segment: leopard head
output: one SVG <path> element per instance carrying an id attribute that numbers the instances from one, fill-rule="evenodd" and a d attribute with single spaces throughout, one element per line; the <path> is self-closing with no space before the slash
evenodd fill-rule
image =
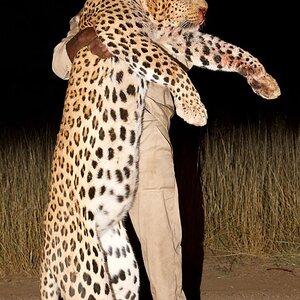
<path id="1" fill-rule="evenodd" d="M 207 2 L 204 0 L 140 0 L 143 4 L 145 10 L 149 12 L 151 20 L 155 23 L 158 23 L 164 25 L 171 25 L 177 27 L 186 27 L 201 26 L 204 22 L 206 13 L 208 6 Z"/>

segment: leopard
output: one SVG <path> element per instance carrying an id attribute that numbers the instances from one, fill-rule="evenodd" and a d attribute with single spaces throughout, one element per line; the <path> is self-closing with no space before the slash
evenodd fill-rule
<path id="1" fill-rule="evenodd" d="M 207 112 L 198 92 L 181 62 L 186 60 L 190 65 L 214 71 L 236 72 L 244 77 L 254 92 L 265 99 L 277 99 L 281 93 L 278 83 L 265 69 L 261 62 L 247 51 L 220 38 L 203 32 L 208 6 L 206 0 L 86 0 L 80 15 L 80 30 L 93 26 L 98 37 L 113 56 L 104 60 L 93 54 L 87 46 L 79 50 L 74 60 L 65 96 L 62 117 L 53 156 L 49 186 L 49 200 L 44 213 L 44 240 L 41 258 L 40 293 L 43 300 L 66 299 L 138 299 L 140 287 L 139 267 L 124 224 L 125 219 L 133 203 L 138 184 L 139 152 L 139 143 L 143 125 L 144 100 L 149 84 L 154 83 L 168 88 L 172 95 L 176 114 L 189 124 L 202 127 L 207 124 Z"/>

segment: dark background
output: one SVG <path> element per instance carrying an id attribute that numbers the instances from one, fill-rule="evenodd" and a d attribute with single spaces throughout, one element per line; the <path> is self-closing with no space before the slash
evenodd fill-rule
<path id="1" fill-rule="evenodd" d="M 279 99 L 272 101 L 265 100 L 254 94 L 244 78 L 234 73 L 215 72 L 193 68 L 189 73 L 201 96 L 209 115 L 208 126 L 218 120 L 218 125 L 225 121 L 236 122 L 266 120 L 271 124 L 279 116 L 284 117 L 293 129 L 299 127 L 299 94 L 300 90 L 299 77 L 299 58 L 300 52 L 297 46 L 300 33 L 296 31 L 296 2 L 286 4 L 272 0 L 233 1 L 208 0 L 209 6 L 206 25 L 203 31 L 215 35 L 248 51 L 260 59 L 269 73 L 278 80 L 282 93 Z M 67 0 L 29 0 L 5 3 L 1 15 L 8 20 L 2 26 L 1 42 L 2 48 L 1 63 L 2 71 L 2 88 L 0 118 L 0 127 L 5 128 L 25 128 L 30 131 L 36 128 L 52 127 L 56 130 L 59 125 L 67 82 L 56 77 L 52 71 L 51 64 L 53 48 L 66 34 L 69 28 L 69 19 L 79 11 L 85 1 Z M 199 300 L 199 288 L 203 258 L 202 240 L 205 221 L 201 204 L 202 197 L 199 176 L 200 171 L 197 167 L 198 151 L 203 130 L 187 124 L 175 116 L 171 128 L 171 134 L 174 151 L 175 170 L 178 183 L 183 231 L 183 280 L 185 292 L 189 299 Z M 151 299 L 147 279 L 142 271 L 142 283 L 141 300 Z M 127 224 L 135 245 L 141 269 L 142 261 L 137 240 L 129 223 Z"/>
<path id="2" fill-rule="evenodd" d="M 296 4 L 277 2 L 273 0 L 255 0 L 244 2 L 237 0 L 226 1 L 210 0 L 206 25 L 203 31 L 218 36 L 224 40 L 240 46 L 260 59 L 270 74 L 277 79 L 282 90 L 282 96 L 277 100 L 272 102 L 264 100 L 255 95 L 242 77 L 233 73 L 214 72 L 206 70 L 193 68 L 189 73 L 198 89 L 207 108 L 210 122 L 216 117 L 245 118 L 252 117 L 261 114 L 274 115 L 278 113 L 287 115 L 289 119 L 298 121 L 299 99 L 299 84 L 296 80 L 299 76 L 299 52 L 296 45 L 299 34 L 296 30 L 296 20 L 293 15 L 297 11 Z M 66 86 L 66 82 L 56 77 L 51 69 L 52 52 L 54 47 L 65 35 L 69 27 L 68 20 L 82 8 L 84 1 L 80 0 L 29 0 L 16 2 L 12 1 L 6 1 L 2 13 L 7 20 L 2 26 L 2 61 L 2 83 L 4 79 L 0 120 L 2 124 L 18 124 L 22 126 L 42 126 L 48 123 L 55 124 L 59 123 Z"/>

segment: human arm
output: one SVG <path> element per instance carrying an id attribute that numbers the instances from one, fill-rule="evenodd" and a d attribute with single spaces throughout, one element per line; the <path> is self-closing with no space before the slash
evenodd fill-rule
<path id="1" fill-rule="evenodd" d="M 66 80 L 69 79 L 72 63 L 78 51 L 83 47 L 88 46 L 89 50 L 94 54 L 104 59 L 108 58 L 112 56 L 109 52 L 107 48 L 101 43 L 95 32 L 94 28 L 90 27 L 84 29 L 80 31 L 79 28 L 79 14 L 70 19 L 70 29 L 66 37 L 62 39 L 60 43 L 56 45 L 53 52 L 52 67 L 53 72 L 59 77 Z"/>

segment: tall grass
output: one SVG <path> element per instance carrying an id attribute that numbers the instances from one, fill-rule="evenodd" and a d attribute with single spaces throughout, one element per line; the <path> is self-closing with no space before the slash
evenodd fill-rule
<path id="1" fill-rule="evenodd" d="M 201 161 L 202 167 L 202 183 L 204 195 L 205 223 L 205 246 L 210 249 L 236 253 L 259 255 L 300 255 L 300 170 L 300 141 L 299 130 L 292 129 L 281 120 L 270 126 L 264 123 L 234 125 L 230 123 L 226 125 L 215 123 L 207 127 L 202 147 Z M 0 271 L 37 273 L 42 245 L 42 221 L 44 209 L 47 202 L 48 182 L 53 149 L 56 135 L 49 129 L 39 131 L 2 131 L 0 138 Z"/>
<path id="2" fill-rule="evenodd" d="M 262 123 L 219 126 L 215 124 L 207 129 L 202 151 L 202 178 L 204 198 L 204 207 L 206 218 L 205 244 L 208 248 L 237 253 L 255 255 L 300 255 L 300 141 L 299 128 L 292 128 L 286 125 L 283 120 L 278 120 L 272 124 Z"/>
<path id="3" fill-rule="evenodd" d="M 37 271 L 38 267 L 42 244 L 42 223 L 43 213 L 47 199 L 49 173 L 54 141 L 53 135 L 50 130 L 42 131 L 30 131 L 21 130 L 15 131 L 7 130 L 1 132 L 0 141 L 0 224 L 0 269 L 3 271 L 11 271 L 15 272 L 24 271 L 31 273 Z"/>

